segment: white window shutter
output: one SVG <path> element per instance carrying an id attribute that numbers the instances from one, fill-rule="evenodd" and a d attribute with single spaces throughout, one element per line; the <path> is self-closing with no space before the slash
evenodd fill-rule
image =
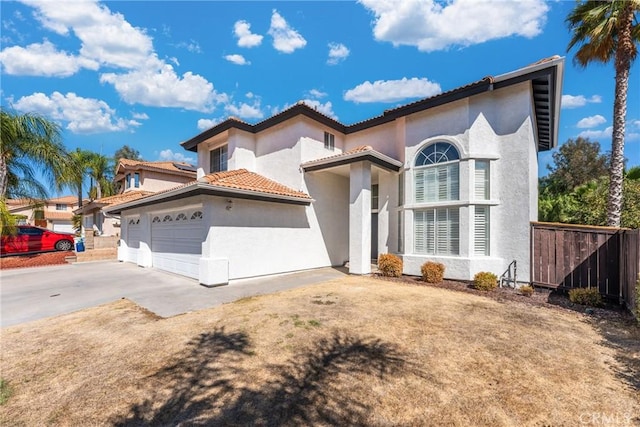
<path id="1" fill-rule="evenodd" d="M 425 212 L 421 211 L 416 211 L 414 215 L 414 243 L 416 253 L 426 253 L 425 237 Z"/>
<path id="2" fill-rule="evenodd" d="M 489 256 L 489 208 L 486 206 L 475 206 L 474 225 L 474 254 L 480 256 Z"/>
<path id="3" fill-rule="evenodd" d="M 476 200 L 489 200 L 489 164 L 487 161 L 475 160 L 474 183 L 474 195 Z"/>
<path id="4" fill-rule="evenodd" d="M 425 202 L 425 170 L 417 170 L 414 177 L 415 181 L 415 202 Z"/>

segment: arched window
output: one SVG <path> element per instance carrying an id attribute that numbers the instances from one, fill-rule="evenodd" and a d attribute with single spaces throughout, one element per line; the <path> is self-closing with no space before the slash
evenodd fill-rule
<path id="1" fill-rule="evenodd" d="M 176 221 L 186 221 L 187 219 L 186 215 L 184 213 L 180 213 L 176 218 Z"/>
<path id="2" fill-rule="evenodd" d="M 173 219 L 171 215 L 165 215 L 165 217 L 164 217 L 162 222 L 169 222 L 173 221 Z"/>
<path id="3" fill-rule="evenodd" d="M 160 218 L 157 216 L 155 216 L 152 221 L 152 223 L 156 223 L 160 222 Z"/>
<path id="4" fill-rule="evenodd" d="M 459 255 L 459 208 L 455 206 L 446 206 L 446 202 L 459 200 L 459 168 L 460 156 L 458 151 L 452 144 L 445 142 L 437 142 L 426 146 L 419 151 L 415 159 L 414 167 L 415 203 L 425 205 L 414 211 L 414 253 L 434 255 Z"/>
<path id="5" fill-rule="evenodd" d="M 192 220 L 197 220 L 202 219 L 202 212 L 200 211 L 196 211 L 192 214 L 191 219 Z"/>
<path id="6" fill-rule="evenodd" d="M 459 200 L 459 152 L 452 144 L 445 142 L 436 142 L 425 147 L 417 154 L 415 161 L 415 203 L 426 203 Z"/>

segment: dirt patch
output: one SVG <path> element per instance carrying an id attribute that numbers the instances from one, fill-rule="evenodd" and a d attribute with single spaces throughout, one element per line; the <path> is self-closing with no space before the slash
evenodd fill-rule
<path id="1" fill-rule="evenodd" d="M 589 307 L 571 302 L 566 293 L 538 287 L 532 295 L 528 296 L 522 294 L 516 289 L 509 287 L 500 287 L 490 291 L 483 291 L 473 288 L 471 282 L 445 280 L 436 284 L 424 282 L 420 277 L 412 276 L 402 276 L 398 278 L 388 277 L 375 273 L 370 276 L 375 279 L 417 286 L 424 286 L 451 290 L 490 298 L 500 302 L 512 301 L 549 308 L 555 308 L 573 311 L 587 315 L 595 319 L 608 319 L 625 323 L 634 323 L 634 316 L 621 305 L 610 301 L 604 303 L 603 307 Z"/>
<path id="2" fill-rule="evenodd" d="M 0 258 L 0 269 L 7 269 L 22 268 L 44 266 L 62 264 L 66 264 L 65 257 L 74 256 L 76 252 L 70 251 L 61 252 L 57 251 L 56 252 L 27 255 L 9 256 Z"/>
<path id="3" fill-rule="evenodd" d="M 570 310 L 508 300 L 501 301 L 469 293 L 362 277 L 347 278 L 271 295 L 243 299 L 236 303 L 161 320 L 125 300 L 67 315 L 2 329 L 2 374 L 14 393 L 0 409 L 0 425 L 374 425 L 449 425 L 453 426 L 578 425 L 597 416 L 617 417 L 617 425 L 637 425 L 640 421 L 639 375 L 630 362 L 639 358 L 640 329 L 601 318 L 595 325 L 590 317 Z"/>

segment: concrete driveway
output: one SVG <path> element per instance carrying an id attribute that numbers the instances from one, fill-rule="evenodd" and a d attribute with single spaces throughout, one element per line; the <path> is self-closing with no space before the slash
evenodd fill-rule
<path id="1" fill-rule="evenodd" d="M 108 261 L 0 271 L 0 326 L 4 327 L 67 313 L 126 298 L 162 317 L 167 317 L 215 306 L 249 296 L 271 293 L 346 276 L 346 272 L 332 268 L 326 268 L 262 278 L 237 280 L 226 286 L 207 288 L 202 286 L 195 280 L 149 268 L 141 268 L 129 263 Z"/>

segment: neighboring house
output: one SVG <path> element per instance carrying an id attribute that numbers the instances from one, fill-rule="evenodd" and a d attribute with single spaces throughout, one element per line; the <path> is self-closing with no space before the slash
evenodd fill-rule
<path id="1" fill-rule="evenodd" d="M 64 196 L 46 200 L 37 203 L 24 199 L 11 199 L 7 200 L 7 205 L 11 214 L 15 215 L 18 219 L 18 224 L 25 225 L 35 225 L 47 228 L 54 231 L 74 233 L 72 219 L 74 210 L 78 208 L 78 200 L 77 196 Z"/>
<path id="2" fill-rule="evenodd" d="M 501 275 L 513 259 L 518 261 L 518 276 L 523 282 L 530 279 L 530 222 L 537 219 L 538 152 L 556 147 L 564 62 L 564 58 L 554 57 L 506 74 L 489 77 L 435 96 L 385 111 L 382 115 L 350 125 L 341 124 L 301 102 L 253 126 L 232 117 L 181 144 L 185 149 L 198 153 L 198 180 L 149 196 L 105 208 L 108 213 L 122 216 L 122 237 L 117 258 L 143 266 L 159 268 L 198 279 L 204 285 L 218 285 L 234 279 L 349 263 L 350 273 L 369 274 L 372 260 L 382 253 L 395 253 L 403 257 L 405 274 L 420 275 L 420 266 L 427 261 L 443 262 L 446 267 L 445 278 L 468 280 L 481 270 Z"/>
<path id="3" fill-rule="evenodd" d="M 117 204 L 133 201 L 138 199 L 195 179 L 196 175 L 195 167 L 187 163 L 166 161 L 156 162 L 150 162 L 124 159 L 120 159 L 116 173 L 115 180 L 118 194 L 91 201 L 80 209 L 76 209 L 75 213 L 83 215 L 83 226 L 85 234 L 87 230 L 93 230 L 98 234 L 106 236 L 120 236 L 120 222 L 119 218 L 103 214 L 104 208 Z"/>

